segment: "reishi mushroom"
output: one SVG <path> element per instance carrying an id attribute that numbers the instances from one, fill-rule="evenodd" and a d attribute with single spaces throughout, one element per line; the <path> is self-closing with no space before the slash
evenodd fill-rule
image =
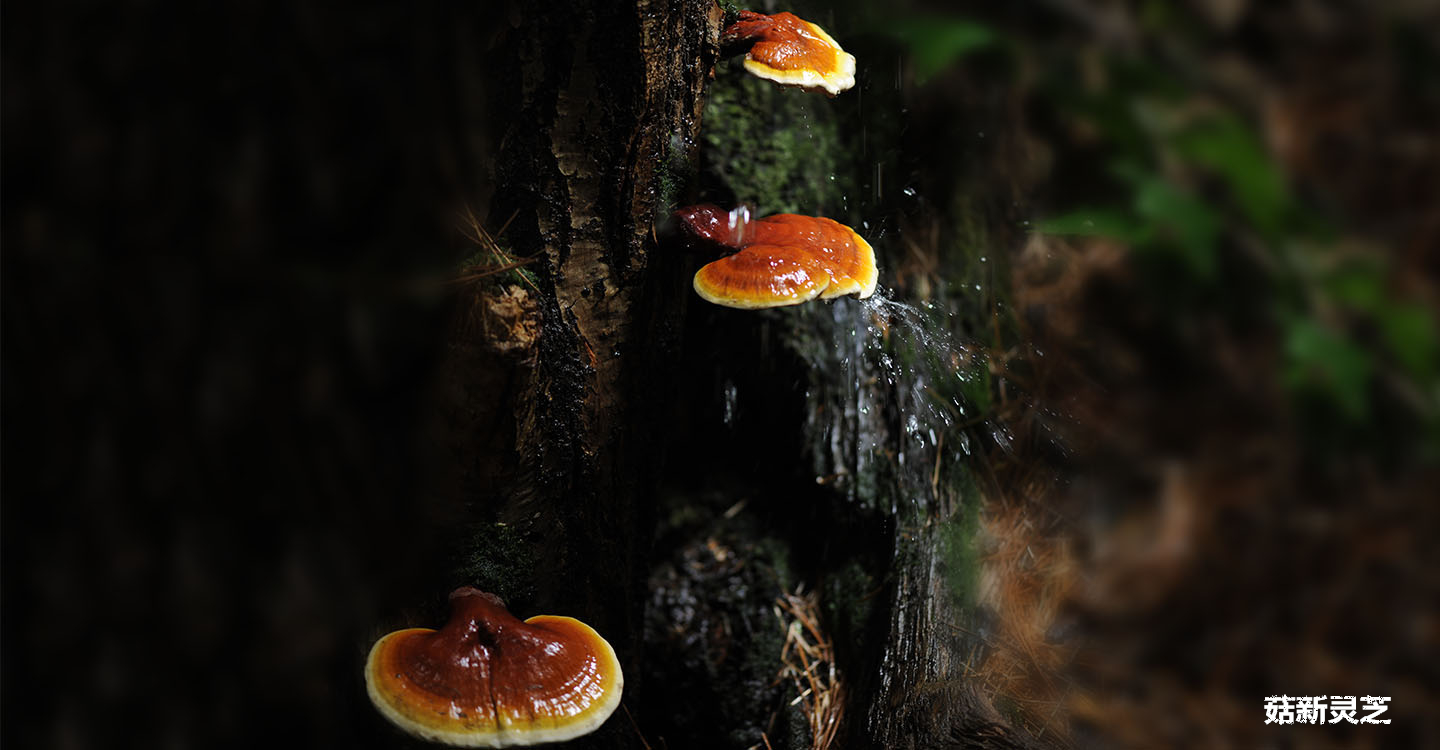
<path id="1" fill-rule="evenodd" d="M 829 299 L 849 294 L 865 299 L 874 293 L 878 277 L 873 248 L 847 225 L 826 218 L 791 214 L 774 215 L 754 221 L 736 221 L 733 214 L 710 204 L 680 209 L 675 214 L 689 235 L 714 246 L 737 252 L 703 266 L 694 276 L 693 285 L 698 295 L 711 303 L 735 308 L 755 309 L 799 304 L 816 298 Z"/>
<path id="2" fill-rule="evenodd" d="M 570 617 L 540 615 L 521 621 L 509 613 L 498 596 L 463 586 L 450 594 L 452 617 L 442 629 L 414 628 L 393 632 L 381 638 L 371 649 L 365 671 L 368 694 L 379 712 L 400 728 L 420 738 L 456 746 L 493 748 L 565 741 L 598 729 L 619 704 L 624 683 L 620 665 L 611 646 L 590 627 Z"/>
<path id="3" fill-rule="evenodd" d="M 743 63 L 750 73 L 783 86 L 796 87 L 809 91 L 822 91 L 832 97 L 855 85 L 855 58 L 841 49 L 837 42 L 818 26 L 788 12 L 769 15 L 741 10 L 736 22 L 725 29 L 720 42 L 726 46 L 754 40 Z"/>

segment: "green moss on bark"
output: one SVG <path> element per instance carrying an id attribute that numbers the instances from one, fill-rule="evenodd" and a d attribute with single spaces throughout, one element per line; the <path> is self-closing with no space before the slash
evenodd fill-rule
<path id="1" fill-rule="evenodd" d="M 836 117 L 828 100 L 821 96 L 777 87 L 745 72 L 738 57 L 721 64 L 709 90 L 702 134 L 705 175 L 719 193 L 730 192 L 735 202 L 749 204 L 762 216 L 777 213 L 831 215 L 841 210 L 845 179 L 840 173 L 842 143 Z"/>
<path id="2" fill-rule="evenodd" d="M 482 590 L 494 593 L 508 602 L 529 597 L 533 592 L 533 572 L 536 562 L 534 546 L 522 530 L 512 525 L 497 523 L 476 524 L 467 535 L 456 570 L 457 584 L 476 586 Z"/>

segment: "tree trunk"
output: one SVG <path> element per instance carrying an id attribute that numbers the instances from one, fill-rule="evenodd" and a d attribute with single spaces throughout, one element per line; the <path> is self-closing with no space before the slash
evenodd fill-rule
<path id="1" fill-rule="evenodd" d="M 676 357 L 680 301 L 688 288 L 676 262 L 658 253 L 652 226 L 668 209 L 662 185 L 673 184 L 670 170 L 693 162 L 705 82 L 715 60 L 719 7 L 702 2 L 594 2 L 528 5 L 512 19 L 514 29 L 495 56 L 494 76 L 506 86 L 489 103 L 500 137 L 490 231 L 507 226 L 499 240 L 512 256 L 528 261 L 525 276 L 508 285 L 484 279 L 465 292 L 451 348 L 446 409 L 454 448 L 460 458 L 462 494 L 476 527 L 463 577 L 506 596 L 516 613 L 563 612 L 590 622 L 616 646 L 632 687 L 637 685 L 646 560 L 653 519 L 662 401 L 646 396 L 668 388 Z M 612 721 L 594 747 L 640 746 L 628 722 Z"/>
<path id="2" fill-rule="evenodd" d="M 869 654 L 851 658 L 849 724 L 839 746 L 915 750 L 927 748 L 1035 748 L 1052 746 L 1010 726 L 970 678 L 983 650 L 973 616 L 978 574 L 976 526 L 982 498 L 963 455 L 969 452 L 965 431 L 937 410 L 931 399 L 947 395 L 945 381 L 958 375 L 950 363 L 896 365 L 897 358 L 927 355 L 925 348 L 940 345 L 946 355 L 965 351 L 912 309 L 841 301 L 791 322 L 805 334 L 789 336 L 809 371 L 806 436 L 816 475 L 831 478 L 837 511 L 862 518 L 878 513 L 890 534 L 881 537 L 890 571 L 875 608 L 879 621 L 863 637 L 875 639 Z"/>
<path id="3" fill-rule="evenodd" d="M 716 4 L 693 1 L 666 5 L 582 2 L 565 10 L 526 10 L 498 57 L 497 79 L 513 83 L 491 102 L 502 116 L 495 197 L 487 221 L 511 256 L 529 260 L 526 277 L 502 284 L 486 279 L 467 291 L 453 339 L 447 410 L 473 529 L 465 580 L 500 593 L 520 615 L 560 611 L 592 622 L 616 646 L 627 672 L 627 705 L 638 701 L 649 545 L 666 443 L 678 441 L 700 454 L 715 447 L 675 431 L 706 428 L 672 424 L 678 398 L 709 398 L 707 391 L 681 391 L 676 378 L 742 382 L 741 391 L 774 393 L 789 382 L 809 380 L 803 411 L 775 411 L 799 419 L 781 425 L 769 414 L 734 442 L 770 453 L 772 475 L 809 463 L 819 477 L 839 477 L 822 492 L 826 519 L 811 531 L 834 539 L 862 538 L 889 574 L 884 595 L 860 606 L 869 613 L 833 627 L 859 641 L 839 646 L 850 687 L 843 747 L 1029 747 L 964 679 L 964 665 L 975 644 L 962 633 L 960 582 L 974 570 L 950 570 L 970 541 L 978 496 L 966 490 L 961 463 L 902 428 L 905 415 L 918 408 L 915 381 L 886 382 L 874 363 L 873 308 L 848 300 L 769 315 L 704 312 L 706 339 L 687 346 L 716 349 L 718 362 L 680 356 L 692 266 L 656 243 L 652 228 L 672 208 L 694 165 L 706 84 L 716 60 L 721 14 Z M 862 592 L 844 589 L 836 569 L 852 558 L 822 557 L 816 577 L 841 599 L 857 601 Z M 639 738 L 627 722 L 611 721 L 593 746 L 638 746 Z M 767 612 L 775 592 L 759 591 L 758 612 Z M 765 337 L 773 328 L 787 344 L 771 349 Z M 854 532 L 877 518 L 888 532 Z M 801 436 L 789 445 L 775 442 L 776 432 Z M 766 735 L 775 748 L 804 746 Z M 936 461 L 944 462 L 945 482 L 934 481 Z M 680 370 L 699 362 L 716 373 Z M 882 458 L 908 455 L 910 468 Z M 744 447 L 716 448 L 744 459 Z"/>

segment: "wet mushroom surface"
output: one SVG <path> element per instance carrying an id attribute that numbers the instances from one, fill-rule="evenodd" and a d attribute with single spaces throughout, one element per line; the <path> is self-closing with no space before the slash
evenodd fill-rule
<path id="1" fill-rule="evenodd" d="M 744 66 L 751 74 L 783 86 L 824 93 L 832 97 L 854 86 L 856 62 L 830 35 L 817 25 L 788 12 L 767 15 L 742 9 L 736 22 L 725 29 L 721 38 L 722 44 L 729 45 L 754 42 L 746 54 Z"/>
<path id="2" fill-rule="evenodd" d="M 689 234 L 707 244 L 739 251 L 705 265 L 694 275 L 693 286 L 698 295 L 714 304 L 746 310 L 799 304 L 814 299 L 829 299 L 852 294 L 862 299 L 873 295 L 878 277 L 873 248 L 848 226 L 827 218 L 782 213 L 753 221 L 729 219 L 730 215 L 715 206 L 701 205 L 676 212 Z"/>
<path id="3" fill-rule="evenodd" d="M 592 629 L 574 618 L 542 615 L 521 621 L 509 613 L 497 596 L 466 586 L 451 593 L 452 618 L 442 629 L 414 628 L 397 631 L 380 639 L 371 650 L 366 669 L 367 689 L 376 708 L 395 725 L 416 737 L 457 746 L 502 747 L 569 740 L 599 728 L 619 704 L 624 676 L 611 646 Z"/>

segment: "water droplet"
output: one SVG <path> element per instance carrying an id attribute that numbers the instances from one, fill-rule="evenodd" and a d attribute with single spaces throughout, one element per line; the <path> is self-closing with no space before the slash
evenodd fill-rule
<path id="1" fill-rule="evenodd" d="M 751 220 L 751 211 L 748 205 L 742 204 L 728 212 L 728 232 L 733 244 L 738 245 L 743 244 L 745 235 Z"/>

